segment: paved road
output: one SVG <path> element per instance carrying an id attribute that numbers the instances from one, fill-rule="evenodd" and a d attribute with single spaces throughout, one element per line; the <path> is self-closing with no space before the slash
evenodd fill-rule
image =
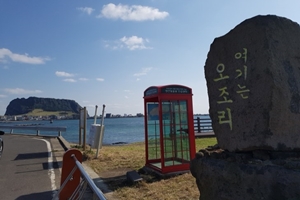
<path id="1" fill-rule="evenodd" d="M 64 150 L 59 143 L 57 138 L 47 138 L 31 136 L 13 135 L 5 135 L 1 137 L 4 139 L 4 150 L 3 155 L 0 161 L 0 200 L 10 200 L 15 199 L 20 200 L 51 199 L 57 189 L 59 189 L 60 183 L 60 172 L 61 160 Z"/>

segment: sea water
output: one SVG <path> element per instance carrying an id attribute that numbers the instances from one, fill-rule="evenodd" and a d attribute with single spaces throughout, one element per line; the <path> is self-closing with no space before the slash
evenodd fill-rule
<path id="1" fill-rule="evenodd" d="M 126 143 L 139 142 L 144 141 L 144 117 L 125 117 L 123 118 L 104 118 L 103 124 L 104 126 L 104 133 L 103 144 L 110 144 L 122 142 Z M 62 127 L 66 127 L 66 132 L 61 133 L 62 137 L 69 142 L 74 143 L 79 143 L 79 134 L 80 130 L 79 125 L 79 120 L 53 120 L 51 124 L 49 120 L 39 120 L 37 121 L 26 121 L 4 122 L 0 122 L 0 125 L 5 126 L 29 126 Z M 86 126 L 86 142 L 87 140 L 91 125 L 94 124 L 94 119 L 88 119 Z M 17 133 L 32 134 L 36 134 L 34 130 L 17 130 L 17 129 L 12 132 Z M 40 135 L 51 135 L 56 136 L 59 134 L 54 131 L 40 131 Z M 95 124 L 101 124 L 101 120 L 97 119 Z M 84 129 L 81 129 L 82 137 L 83 138 Z M 2 130 L 9 133 L 10 129 Z"/>
<path id="2" fill-rule="evenodd" d="M 104 132 L 103 143 L 104 145 L 118 143 L 126 143 L 141 142 L 145 141 L 145 136 L 144 117 L 124 117 L 122 118 L 104 118 L 103 124 L 104 126 Z M 62 137 L 71 143 L 79 143 L 79 120 L 55 120 L 51 123 L 45 120 L 46 121 L 28 121 L 4 122 L 0 122 L 0 125 L 7 125 L 11 126 L 15 125 L 24 126 L 28 125 L 33 126 L 62 127 L 66 127 L 66 132 L 61 133 Z M 87 141 L 91 124 L 94 124 L 94 119 L 88 119 L 86 126 L 86 141 Z M 14 130 L 15 134 L 21 132 L 27 134 L 35 134 L 35 131 L 31 130 Z M 40 135 L 58 135 L 58 132 L 40 131 Z M 205 118 L 210 117 L 207 115 L 200 115 L 200 118 Z M 97 119 L 95 124 L 101 124 L 101 120 Z M 84 129 L 80 129 L 83 136 Z M 4 130 L 5 132 L 9 132 L 9 130 Z M 194 117 L 199 117 L 198 115 Z"/>

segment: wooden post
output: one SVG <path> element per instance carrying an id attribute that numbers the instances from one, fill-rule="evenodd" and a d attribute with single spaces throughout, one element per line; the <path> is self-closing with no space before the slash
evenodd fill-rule
<path id="1" fill-rule="evenodd" d="M 82 121 L 81 123 L 82 119 L 82 107 L 79 111 L 79 125 L 78 123 L 79 130 L 79 134 L 78 145 L 81 145 L 81 130 L 82 126 L 81 125 Z"/>
<path id="2" fill-rule="evenodd" d="M 87 118 L 87 114 L 86 107 L 84 107 L 84 124 L 83 139 L 83 149 L 85 152 L 86 148 L 86 130 Z"/>
<path id="3" fill-rule="evenodd" d="M 86 117 L 85 116 L 85 109 L 87 108 L 83 107 L 85 108 L 80 109 L 79 124 L 79 144 L 81 147 L 82 143 L 82 130 L 84 127 L 84 122 Z"/>
<path id="4" fill-rule="evenodd" d="M 82 143 L 81 139 L 82 137 L 82 133 L 81 130 L 82 132 L 81 125 L 81 119 L 80 119 L 79 120 L 79 145 L 83 144 Z M 81 112 L 80 110 L 80 114 L 81 115 Z M 80 118 L 82 117 L 80 116 Z"/>

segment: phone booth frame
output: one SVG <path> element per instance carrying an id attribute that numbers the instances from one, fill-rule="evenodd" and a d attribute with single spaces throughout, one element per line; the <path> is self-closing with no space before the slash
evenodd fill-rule
<path id="1" fill-rule="evenodd" d="M 146 162 L 145 167 L 161 174 L 177 173 L 189 171 L 190 167 L 190 162 L 195 156 L 196 151 L 195 148 L 195 143 L 194 120 L 193 116 L 192 89 L 182 85 L 165 85 L 163 86 L 153 86 L 149 87 L 144 91 L 145 135 L 145 144 Z"/>

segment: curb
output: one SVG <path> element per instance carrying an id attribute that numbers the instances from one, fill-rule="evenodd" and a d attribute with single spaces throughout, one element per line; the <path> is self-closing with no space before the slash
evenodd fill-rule
<path id="1" fill-rule="evenodd" d="M 62 136 L 58 136 L 57 138 L 64 149 L 66 151 L 71 148 L 70 145 Z"/>

